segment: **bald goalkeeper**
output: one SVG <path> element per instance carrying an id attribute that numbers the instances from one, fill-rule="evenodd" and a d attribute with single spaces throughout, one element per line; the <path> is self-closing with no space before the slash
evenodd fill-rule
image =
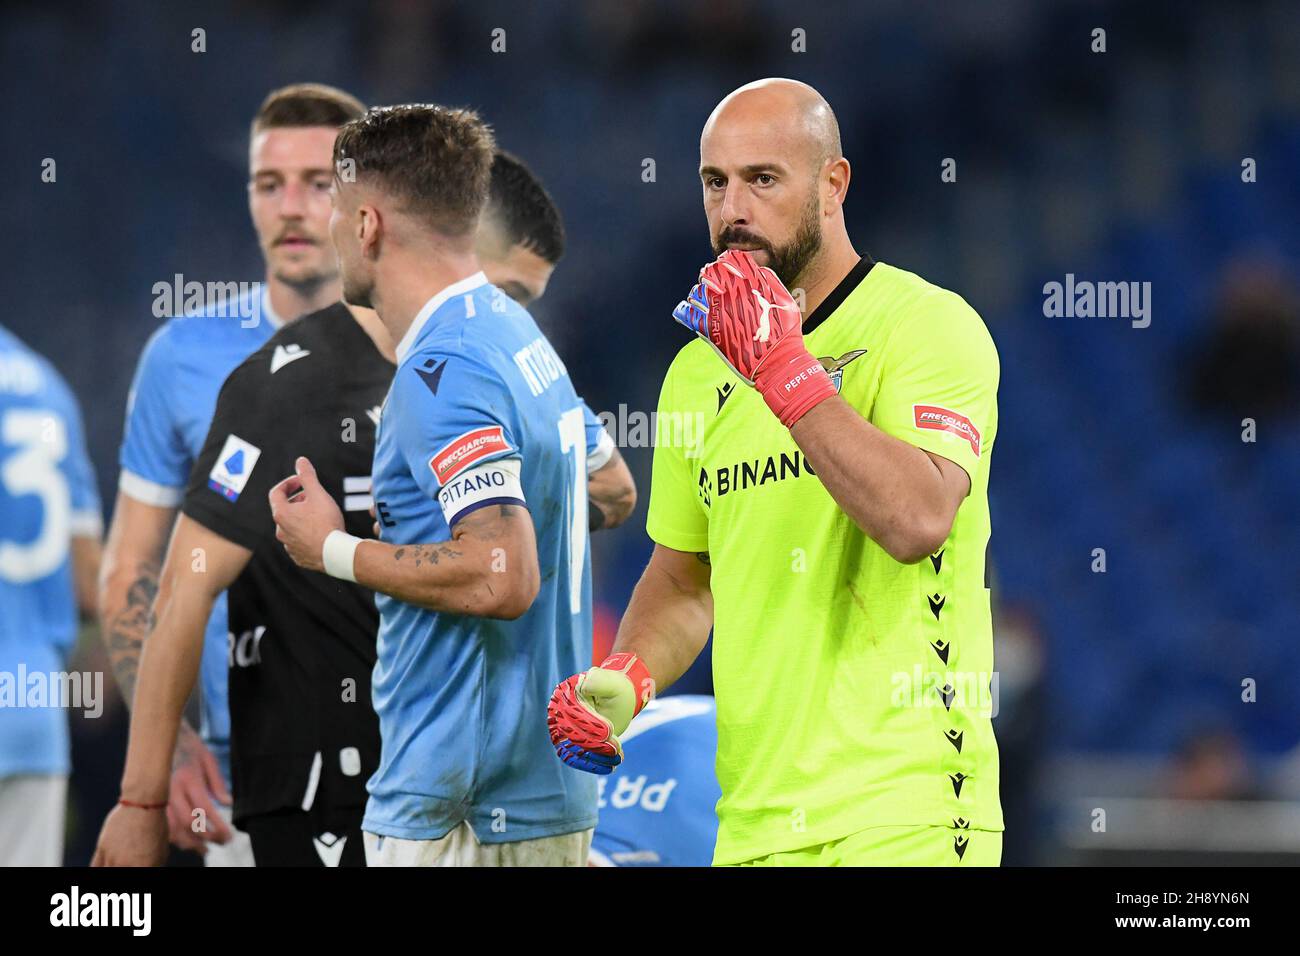
<path id="1" fill-rule="evenodd" d="M 833 111 L 815 89 L 794 81 L 770 78 L 741 87 L 716 106 L 700 137 L 700 179 L 715 260 L 674 315 L 698 336 L 678 352 L 663 383 L 658 414 L 706 421 L 701 440 L 690 447 L 656 445 L 647 529 L 656 546 L 619 629 L 613 657 L 557 686 L 549 712 L 552 738 L 562 759 L 577 769 L 604 774 L 623 757 L 618 737 L 652 694 L 676 681 L 704 647 L 711 628 L 718 731 L 719 828 L 714 864 L 997 866 L 1001 853 L 998 755 L 991 724 L 992 640 L 986 565 L 989 466 L 997 428 L 998 357 L 982 319 L 960 296 L 854 250 L 842 212 L 851 179 Z"/>

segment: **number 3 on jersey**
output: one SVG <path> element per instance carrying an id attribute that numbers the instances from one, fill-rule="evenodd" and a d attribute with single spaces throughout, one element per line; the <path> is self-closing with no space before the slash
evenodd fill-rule
<path id="1" fill-rule="evenodd" d="M 586 453 L 586 428 L 583 410 L 580 406 L 563 413 L 558 424 L 562 454 L 572 455 L 573 489 L 569 504 L 569 533 L 568 538 L 570 573 L 569 577 L 571 613 L 577 615 L 581 610 L 582 588 L 582 573 L 587 543 L 587 477 L 585 473 Z"/>
<path id="2" fill-rule="evenodd" d="M 0 445 L 17 447 L 0 468 L 0 485 L 13 497 L 32 495 L 40 499 L 42 506 L 40 531 L 35 540 L 28 544 L 0 539 L 0 578 L 16 584 L 23 584 L 49 575 L 62 564 L 68 552 L 71 508 L 68 483 L 58 466 L 68 452 L 67 433 L 63 420 L 50 410 L 14 409 L 5 413 L 0 421 Z"/>

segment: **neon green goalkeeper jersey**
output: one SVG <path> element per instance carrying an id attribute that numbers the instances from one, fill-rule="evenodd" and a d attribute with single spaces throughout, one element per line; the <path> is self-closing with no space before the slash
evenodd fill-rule
<path id="1" fill-rule="evenodd" d="M 727 864 L 832 841 L 870 827 L 916 825 L 1001 830 L 998 754 L 991 724 L 996 696 L 986 555 L 990 532 L 987 491 L 997 420 L 998 356 L 981 318 L 962 298 L 909 273 L 865 257 L 804 324 L 805 344 L 822 362 L 842 396 L 874 427 L 962 466 L 972 484 L 942 548 L 915 565 L 900 564 L 862 532 L 827 492 L 798 446 L 755 390 L 742 383 L 703 340 L 692 341 L 676 356 L 664 381 L 660 401 L 647 530 L 653 541 L 674 550 L 709 553 L 714 604 L 713 670 L 718 726 L 719 831 L 714 863 Z"/>

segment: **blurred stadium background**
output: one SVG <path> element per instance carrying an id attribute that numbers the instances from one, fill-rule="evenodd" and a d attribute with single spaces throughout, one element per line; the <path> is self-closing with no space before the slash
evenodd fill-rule
<path id="1" fill-rule="evenodd" d="M 0 86 L 6 93 L 3 260 L 7 326 L 54 362 L 79 393 L 105 503 L 113 501 L 126 393 L 139 350 L 155 326 L 152 285 L 177 273 L 204 281 L 257 280 L 262 270 L 244 199 L 248 121 L 268 89 L 303 79 L 337 84 L 371 103 L 429 101 L 477 107 L 548 184 L 566 217 L 570 249 L 536 312 L 593 409 L 651 412 L 670 358 L 687 339 L 668 314 L 710 255 L 696 172 L 699 127 L 722 94 L 761 75 L 788 75 L 817 85 L 837 111 L 853 173 L 847 218 L 858 248 L 961 293 L 986 319 L 1002 355 L 1001 428 L 991 486 L 1006 864 L 1300 863 L 1300 702 L 1295 642 L 1300 632 L 1300 295 L 1300 6 L 1287 2 L 903 2 L 788 4 L 776 0 L 503 2 L 236 2 L 215 6 L 9 2 L 0 16 Z M 125 742 L 125 712 L 117 701 L 103 720 L 75 718 L 67 862 L 87 862 L 100 821 L 115 798 Z M 650 549 L 643 523 L 651 450 L 624 449 L 643 492 L 637 517 L 595 541 L 599 640 L 608 641 Z M 1090 280 L 1152 283 L 1152 321 L 1044 317 L 1043 286 L 1070 273 Z M 80 667 L 108 668 L 93 636 L 82 641 Z M 675 690 L 710 691 L 706 659 Z M 40 182 L 43 158 L 57 159 L 57 183 Z M 956 159 L 957 182 L 940 182 L 941 160 Z M 206 30 L 206 53 L 191 53 L 192 29 Z M 1106 53 L 1091 52 L 1093 29 L 1106 29 Z M 506 52 L 491 53 L 493 29 L 505 29 Z M 794 29 L 806 30 L 807 52 L 791 52 Z M 1258 181 L 1242 182 L 1243 159 L 1255 160 Z M 643 182 L 643 160 L 655 160 L 655 181 Z"/>

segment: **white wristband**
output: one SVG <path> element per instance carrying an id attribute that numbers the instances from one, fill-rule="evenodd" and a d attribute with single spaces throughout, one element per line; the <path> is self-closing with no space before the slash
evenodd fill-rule
<path id="1" fill-rule="evenodd" d="M 323 557 L 324 571 L 330 576 L 355 583 L 356 579 L 354 572 L 354 557 L 356 550 L 362 539 L 339 530 L 332 530 L 326 538 L 323 545 Z"/>

